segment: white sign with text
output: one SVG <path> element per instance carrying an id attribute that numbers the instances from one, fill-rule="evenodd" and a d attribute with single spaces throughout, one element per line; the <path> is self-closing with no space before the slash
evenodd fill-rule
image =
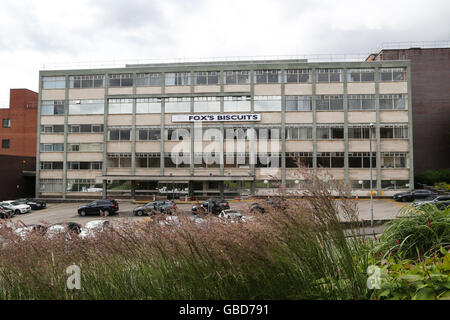
<path id="1" fill-rule="evenodd" d="M 243 122 L 254 121 L 261 121 L 261 114 L 186 114 L 184 115 L 172 115 L 172 122 L 213 122 L 222 121 L 229 122 L 233 121 L 234 122 L 239 121 Z"/>

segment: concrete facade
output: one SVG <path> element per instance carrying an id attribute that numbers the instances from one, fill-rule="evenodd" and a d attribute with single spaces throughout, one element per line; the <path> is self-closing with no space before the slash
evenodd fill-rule
<path id="1" fill-rule="evenodd" d="M 380 193 L 385 188 L 409 187 L 413 185 L 410 66 L 410 61 L 309 63 L 305 60 L 273 60 L 269 61 L 249 61 L 131 65 L 124 68 L 40 71 L 38 133 L 38 165 L 37 196 L 74 197 L 94 196 L 112 194 L 119 194 L 131 198 L 141 195 L 170 195 L 170 191 L 183 195 L 206 196 L 217 194 L 265 194 L 276 191 L 279 186 L 285 189 L 301 189 L 302 179 L 297 177 L 295 161 L 301 162 L 319 175 L 325 166 L 337 179 L 343 180 L 355 188 L 367 189 L 369 177 L 369 123 L 375 124 L 372 130 L 373 176 L 375 189 Z M 215 130 L 222 134 L 223 139 L 198 141 L 194 136 L 197 122 L 175 122 L 173 115 L 234 115 L 251 114 L 259 117 L 257 121 L 226 121 L 202 122 L 203 129 Z M 181 147 L 188 150 L 184 155 L 191 161 L 187 164 L 176 165 L 170 160 L 171 153 Z M 278 168 L 260 162 L 253 163 L 246 158 L 260 157 L 266 150 L 278 161 Z M 231 130 L 248 130 L 242 145 L 238 147 L 225 135 Z M 273 140 L 276 146 L 268 151 L 261 137 L 265 130 L 278 133 Z M 402 78 L 388 81 L 380 81 L 380 72 L 388 73 L 401 70 Z M 63 132 L 42 132 L 43 124 L 47 126 L 64 126 Z M 222 162 L 211 165 L 200 159 L 218 155 Z M 242 156 L 244 163 L 226 163 L 226 157 Z M 180 141 L 177 130 L 189 132 L 191 138 Z M 259 137 L 254 141 L 247 135 L 255 129 Z"/>

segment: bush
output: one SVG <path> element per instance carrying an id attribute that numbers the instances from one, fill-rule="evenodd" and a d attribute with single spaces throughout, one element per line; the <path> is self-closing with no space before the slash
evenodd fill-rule
<path id="1" fill-rule="evenodd" d="M 401 258 L 415 259 L 423 255 L 428 252 L 437 252 L 441 247 L 448 248 L 450 245 L 450 209 L 440 210 L 435 205 L 426 205 L 416 209 L 410 206 L 402 208 L 397 218 L 389 222 L 378 243 L 376 250 L 382 253 L 385 257 L 390 254 L 397 255 Z"/>
<path id="2" fill-rule="evenodd" d="M 392 257 L 376 262 L 380 270 L 380 288 L 373 291 L 371 297 L 372 299 L 413 300 L 427 300 L 450 299 L 450 254 L 442 247 L 439 252 L 435 253 L 432 257 L 418 261 L 404 260 L 400 260 Z"/>
<path id="3" fill-rule="evenodd" d="M 440 183 L 436 183 L 434 186 L 434 188 L 447 192 L 450 191 L 450 185 L 449 183 L 441 182 Z"/>
<path id="4" fill-rule="evenodd" d="M 368 297 L 366 268 L 368 260 L 367 249 L 360 244 L 358 228 L 348 233 L 344 231 L 340 220 L 344 218 L 356 224 L 358 219 L 355 200 L 349 199 L 341 190 L 342 201 L 337 202 L 327 189 L 332 183 L 325 185 L 311 175 L 307 199 L 287 203 L 285 211 L 270 208 L 263 214 L 251 216 L 252 221 L 241 223 L 227 223 L 218 219 L 205 219 L 199 226 L 189 218 L 179 217 L 179 223 L 166 224 L 156 221 L 122 224 L 111 231 L 99 233 L 95 239 L 81 239 L 76 237 L 69 241 L 63 236 L 50 238 L 34 233 L 24 241 L 4 224 L 0 231 L 7 244 L 0 249 L 0 299 L 240 299 L 363 299 Z M 66 285 L 66 268 L 74 263 L 81 268 L 82 281 L 80 290 L 67 290 Z"/>
<path id="5" fill-rule="evenodd" d="M 450 183 L 450 168 L 446 169 L 436 170 L 428 170 L 420 173 L 416 173 L 415 176 L 415 182 L 423 184 L 432 186 L 436 183 L 443 182 Z"/>

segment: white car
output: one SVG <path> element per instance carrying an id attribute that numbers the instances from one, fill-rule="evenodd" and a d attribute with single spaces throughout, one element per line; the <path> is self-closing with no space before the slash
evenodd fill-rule
<path id="1" fill-rule="evenodd" d="M 79 237 L 83 238 L 95 238 L 95 234 L 98 232 L 102 232 L 108 229 L 112 229 L 111 223 L 107 220 L 95 220 L 87 222 L 85 226 L 81 228 L 81 233 L 80 231 Z"/>
<path id="2" fill-rule="evenodd" d="M 4 201 L 0 203 L 0 205 L 8 209 L 14 210 L 13 211 L 15 215 L 20 214 L 28 213 L 31 212 L 31 208 L 29 205 L 25 204 L 20 204 L 14 201 Z"/>
<path id="3" fill-rule="evenodd" d="M 224 218 L 229 220 L 233 223 L 239 221 L 245 221 L 245 216 L 241 215 L 243 214 L 239 212 L 231 209 L 227 209 L 220 212 L 222 213 L 219 214 L 219 218 Z"/>

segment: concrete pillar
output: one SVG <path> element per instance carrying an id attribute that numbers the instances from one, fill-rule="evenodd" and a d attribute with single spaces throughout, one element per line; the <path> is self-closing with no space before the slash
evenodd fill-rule
<path id="1" fill-rule="evenodd" d="M 102 199 L 105 200 L 107 199 L 107 180 L 102 180 Z"/>

